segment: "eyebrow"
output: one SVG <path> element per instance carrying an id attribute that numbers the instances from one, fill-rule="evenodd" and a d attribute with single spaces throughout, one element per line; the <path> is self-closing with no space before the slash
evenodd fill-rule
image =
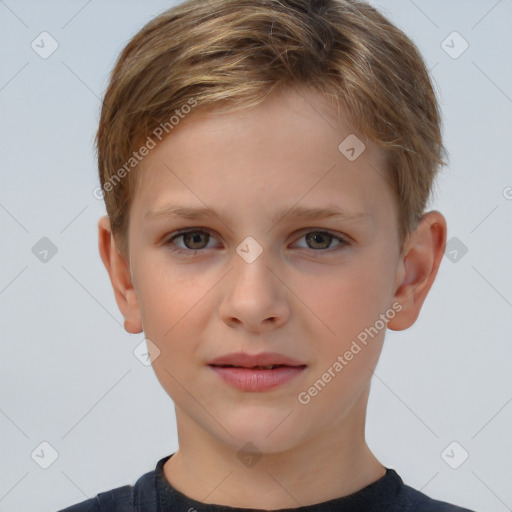
<path id="1" fill-rule="evenodd" d="M 305 221 L 329 219 L 340 220 L 351 222 L 366 222 L 370 220 L 371 216 L 365 212 L 350 212 L 334 208 L 312 208 L 301 206 L 295 206 L 290 208 L 281 210 L 274 214 L 271 218 L 272 222 L 277 222 L 286 216 Z M 221 218 L 222 215 L 207 207 L 195 207 L 177 204 L 172 204 L 158 210 L 149 210 L 144 216 L 145 219 L 150 220 L 162 218 L 178 218 L 190 220 L 196 220 L 215 217 Z"/>

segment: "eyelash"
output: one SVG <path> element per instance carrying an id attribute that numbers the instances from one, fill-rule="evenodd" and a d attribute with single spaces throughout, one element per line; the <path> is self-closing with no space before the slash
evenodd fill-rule
<path id="1" fill-rule="evenodd" d="M 188 233 L 206 233 L 213 238 L 213 237 L 209 230 L 194 228 L 190 228 L 188 229 L 177 232 L 170 238 L 165 243 L 170 249 L 174 253 L 188 257 L 194 257 L 199 253 L 206 250 L 206 248 L 198 249 L 187 249 L 171 247 L 172 243 L 174 240 L 183 236 Z M 334 253 L 342 250 L 346 247 L 350 245 L 350 242 L 346 239 L 335 234 L 327 230 L 311 229 L 303 233 L 300 238 L 302 238 L 308 234 L 315 233 L 327 234 L 331 236 L 333 240 L 336 240 L 340 242 L 338 245 L 330 249 L 308 249 L 318 253 Z"/>

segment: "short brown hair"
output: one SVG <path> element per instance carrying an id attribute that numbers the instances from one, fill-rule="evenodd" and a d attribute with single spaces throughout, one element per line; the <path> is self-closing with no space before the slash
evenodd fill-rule
<path id="1" fill-rule="evenodd" d="M 435 94 L 423 59 L 412 41 L 373 7 L 358 0 L 188 0 L 162 13 L 145 25 L 129 42 L 120 55 L 112 72 L 104 99 L 96 138 L 100 181 L 111 226 L 122 254 L 128 255 L 128 223 L 130 206 L 134 191 L 134 180 L 129 168 L 137 166 L 132 154 L 160 126 L 171 128 L 169 121 L 185 105 L 194 104 L 196 109 L 229 105 L 231 110 L 257 105 L 277 87 L 306 85 L 343 104 L 355 129 L 378 144 L 385 151 L 387 167 L 385 174 L 395 199 L 399 228 L 400 247 L 423 213 L 445 151 L 442 143 L 440 114 Z"/>

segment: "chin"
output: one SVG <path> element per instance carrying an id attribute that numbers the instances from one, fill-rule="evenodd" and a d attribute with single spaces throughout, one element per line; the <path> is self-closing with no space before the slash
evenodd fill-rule
<path id="1" fill-rule="evenodd" d="M 297 428 L 297 424 L 291 420 L 292 414 L 287 418 L 282 409 L 272 414 L 267 413 L 266 417 L 253 413 L 246 413 L 239 420 L 233 419 L 223 422 L 226 429 L 232 434 L 232 438 L 226 435 L 225 431 L 221 434 L 225 443 L 229 445 L 238 452 L 242 450 L 250 453 L 275 454 L 289 450 L 300 443 L 301 432 Z"/>

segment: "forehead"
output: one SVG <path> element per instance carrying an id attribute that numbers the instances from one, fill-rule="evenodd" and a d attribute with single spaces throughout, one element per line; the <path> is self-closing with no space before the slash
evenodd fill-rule
<path id="1" fill-rule="evenodd" d="M 136 170 L 137 180 L 134 203 L 146 209 L 162 205 L 168 200 L 171 193 L 190 196 L 196 203 L 203 197 L 224 195 L 225 203 L 238 201 L 245 205 L 250 197 L 276 199 L 276 194 L 297 200 L 306 194 L 312 199 L 321 196 L 325 202 L 335 202 L 345 190 L 345 200 L 356 206 L 356 195 L 362 200 L 374 187 L 376 180 L 381 188 L 385 181 L 384 157 L 375 144 L 353 130 L 347 116 L 320 93 L 305 89 L 291 89 L 274 93 L 258 106 L 222 113 L 214 109 L 197 109 L 182 119 L 167 138 L 157 144 Z M 365 198 L 372 202 L 376 198 Z"/>

